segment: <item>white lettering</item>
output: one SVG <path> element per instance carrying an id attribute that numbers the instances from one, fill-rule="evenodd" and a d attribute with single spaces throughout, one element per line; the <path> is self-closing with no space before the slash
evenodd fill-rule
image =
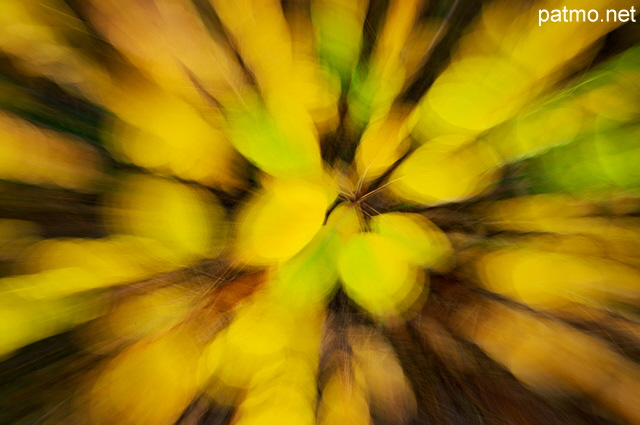
<path id="1" fill-rule="evenodd" d="M 543 22 L 547 22 L 549 19 L 549 13 L 548 11 L 544 9 L 540 9 L 539 12 L 539 26 L 541 26 Z M 545 17 L 543 20 L 543 13 L 547 15 Z"/>

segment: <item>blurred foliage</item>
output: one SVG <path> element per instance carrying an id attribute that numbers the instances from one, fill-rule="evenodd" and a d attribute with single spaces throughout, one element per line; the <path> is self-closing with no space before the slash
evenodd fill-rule
<path id="1" fill-rule="evenodd" d="M 640 28 L 632 22 L 568 22 L 539 25 L 538 10 L 559 7 L 555 2 L 383 0 L 45 0 L 0 2 L 0 423 L 15 424 L 418 424 L 640 424 L 640 188 Z M 630 0 L 597 0 L 588 4 L 601 12 L 631 8 Z M 567 7 L 585 8 L 576 0 Z"/>

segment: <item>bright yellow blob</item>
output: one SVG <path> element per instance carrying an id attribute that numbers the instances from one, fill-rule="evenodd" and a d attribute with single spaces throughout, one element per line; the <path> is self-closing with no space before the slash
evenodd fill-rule
<path id="1" fill-rule="evenodd" d="M 526 249 L 502 249 L 489 254 L 482 258 L 477 266 L 482 281 L 490 290 L 513 298 L 537 308 L 549 308 L 565 306 L 574 303 L 584 304 L 598 307 L 614 301 L 633 302 L 640 297 L 640 275 L 636 270 L 613 261 L 587 256 L 582 256 L 556 252 L 548 252 Z"/>
<path id="2" fill-rule="evenodd" d="M 371 181 L 379 177 L 400 158 L 410 148 L 410 143 L 408 139 L 409 133 L 409 128 L 406 113 L 400 113 L 396 112 L 377 120 L 372 121 L 367 128 L 361 138 L 355 154 L 355 161 L 359 177 L 362 181 L 367 182 Z"/>
<path id="3" fill-rule="evenodd" d="M 329 200 L 324 187 L 301 180 L 274 180 L 248 203 L 238 217 L 235 253 L 242 262 L 255 265 L 275 263 L 287 260 L 295 255 L 311 241 L 322 225 Z"/>
<path id="4" fill-rule="evenodd" d="M 427 266 L 438 271 L 445 271 L 452 265 L 453 257 L 453 249 L 446 235 L 435 225 L 425 217 L 419 214 L 405 213 L 385 213 L 372 217 L 370 225 L 373 232 L 390 238 L 400 243 L 407 251 L 409 259 L 415 263 Z"/>
<path id="5" fill-rule="evenodd" d="M 497 179 L 498 157 L 490 147 L 478 142 L 469 143 L 469 139 L 463 136 L 448 136 L 433 140 L 417 149 L 393 173 L 389 182 L 391 190 L 401 198 L 423 204 L 438 204 L 450 202 L 458 202 L 480 194 L 489 188 Z"/>
<path id="6" fill-rule="evenodd" d="M 415 301 L 423 286 L 423 273 L 409 261 L 406 249 L 398 242 L 388 237 L 372 233 L 359 233 L 351 238 L 343 247 L 338 257 L 338 268 L 345 291 L 349 297 L 366 310 L 376 316 L 392 316 L 403 313 L 412 305 L 411 301 Z"/>
<path id="7" fill-rule="evenodd" d="M 197 363 L 197 351 L 193 342 L 184 332 L 173 331 L 155 339 L 143 340 L 128 348 L 111 361 L 96 381 L 91 392 L 91 406 L 93 423 L 100 424 L 124 423 L 133 425 L 166 424 L 173 424 L 196 394 L 197 386 L 195 370 Z"/>
<path id="8" fill-rule="evenodd" d="M 156 240 L 169 247 L 184 261 L 190 261 L 199 257 L 215 257 L 221 252 L 226 234 L 225 212 L 212 194 L 178 182 L 149 176 L 132 176 L 125 180 L 120 190 L 113 198 L 113 209 L 107 210 L 112 226 L 116 232 L 134 235 Z"/>

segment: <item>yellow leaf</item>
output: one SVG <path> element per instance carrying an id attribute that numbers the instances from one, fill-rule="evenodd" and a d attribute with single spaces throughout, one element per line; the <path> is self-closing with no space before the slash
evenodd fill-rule
<path id="1" fill-rule="evenodd" d="M 14 115 L 0 112 L 0 179 L 14 181 L 43 186 L 55 186 L 82 192 L 92 192 L 96 190 L 96 186 L 103 178 L 102 170 L 103 164 L 102 156 L 88 144 L 79 139 L 50 130 L 38 127 Z"/>
<path id="2" fill-rule="evenodd" d="M 435 225 L 425 217 L 419 214 L 405 213 L 386 213 L 372 217 L 370 224 L 372 232 L 388 237 L 400 243 L 406 250 L 409 259 L 415 263 L 427 266 L 442 273 L 451 267 L 453 258 L 453 249 L 446 235 Z"/>
<path id="3" fill-rule="evenodd" d="M 264 383 L 250 389 L 245 399 L 238 408 L 233 423 L 240 425 L 258 425 L 273 422 L 274 418 L 279 418 L 278 422 L 283 425 L 315 425 L 315 391 L 311 399 L 298 388 L 290 383 L 276 377 L 269 385 Z M 315 390 L 315 379 L 313 385 Z"/>
<path id="4" fill-rule="evenodd" d="M 299 253 L 291 259 L 275 269 L 269 285 L 272 293 L 288 305 L 291 310 L 307 310 L 327 301 L 334 293 L 337 288 L 338 276 L 335 264 L 336 257 L 340 247 L 340 235 L 333 226 L 323 226 L 310 243 Z"/>
<path id="5" fill-rule="evenodd" d="M 322 173 L 322 164 L 319 145 L 312 119 L 306 110 L 292 97 L 291 93 L 274 91 L 270 93 L 264 103 L 256 93 L 248 92 L 238 99 L 233 99 L 225 104 L 226 132 L 233 146 L 247 159 L 259 168 L 275 177 L 288 178 L 316 178 Z"/>
<path id="6" fill-rule="evenodd" d="M 322 425 L 340 425 L 344 424 L 355 425 L 370 425 L 371 423 L 369 408 L 366 397 L 362 390 L 353 384 L 349 379 L 339 372 L 332 375 L 324 387 L 318 414 L 318 423 Z"/>
<path id="7" fill-rule="evenodd" d="M 248 203 L 241 212 L 237 220 L 237 231 L 235 252 L 241 262 L 255 265 L 275 263 L 284 261 L 292 257 L 308 244 L 322 226 L 329 199 L 324 187 L 301 180 L 287 180 L 279 179 L 273 181 L 252 199 Z"/>
<path id="8" fill-rule="evenodd" d="M 245 83 L 241 67 L 231 49 L 223 43 L 216 41 L 200 18 L 195 6 L 189 0 L 155 0 L 152 8 L 147 4 L 136 1 L 127 3 L 127 7 L 123 7 L 121 2 L 110 0 L 92 0 L 83 3 L 86 12 L 100 34 L 122 53 L 129 61 L 166 90 L 171 91 L 195 105 L 206 106 L 203 97 L 192 79 L 196 79 L 200 87 L 210 93 L 221 95 L 232 91 Z"/>
<path id="9" fill-rule="evenodd" d="M 327 227 L 335 228 L 344 240 L 362 231 L 364 227 L 364 218 L 359 208 L 355 205 L 343 202 L 335 207 L 327 219 Z"/>
<path id="10" fill-rule="evenodd" d="M 196 394 L 197 386 L 196 374 L 197 348 L 189 335 L 181 331 L 172 331 L 156 339 L 147 339 L 139 342 L 122 352 L 108 364 L 96 381 L 91 391 L 91 405 L 93 423 L 100 424 L 125 423 L 133 425 L 164 424 L 173 424 Z"/>
<path id="11" fill-rule="evenodd" d="M 490 187 L 498 178 L 497 168 L 499 163 L 498 157 L 490 147 L 479 142 L 464 145 L 468 139 L 463 136 L 445 136 L 431 141 L 417 149 L 396 169 L 389 180 L 389 184 L 392 191 L 401 198 L 423 204 L 438 204 L 452 202 L 458 202 L 479 195 Z"/>
<path id="12" fill-rule="evenodd" d="M 420 105 L 422 118 L 418 125 L 421 134 L 433 136 L 433 130 L 429 128 L 432 124 L 429 115 L 433 112 L 450 126 L 449 132 L 476 134 L 488 129 L 504 121 L 512 116 L 529 100 L 526 95 L 530 89 L 532 82 L 527 74 L 508 60 L 497 57 L 469 57 L 453 63 L 447 69 L 435 82 L 424 97 Z"/>
<path id="13" fill-rule="evenodd" d="M 171 248 L 183 261 L 191 261 L 200 257 L 215 257 L 222 251 L 226 234 L 226 219 L 224 211 L 214 196 L 209 192 L 189 186 L 185 184 L 160 178 L 140 175 L 125 179 L 120 190 L 113 195 L 111 206 L 107 211 L 112 228 L 118 232 L 156 240 Z"/>
<path id="14" fill-rule="evenodd" d="M 482 283 L 489 289 L 538 308 L 549 308 L 566 306 L 572 303 L 600 306 L 616 301 L 635 303 L 640 297 L 640 274 L 632 268 L 613 261 L 593 257 L 554 252 L 547 252 L 529 249 L 501 249 L 486 255 L 476 265 Z"/>
<path id="15" fill-rule="evenodd" d="M 223 120 L 218 111 L 210 112 L 206 119 L 200 111 L 178 97 L 166 92 L 160 87 L 142 79 L 131 77 L 119 82 L 125 89 L 112 90 L 105 98 L 105 105 L 119 117 L 109 125 L 105 134 L 108 149 L 121 160 L 164 174 L 174 175 L 185 180 L 192 180 L 209 186 L 220 187 L 226 190 L 239 186 L 240 168 L 239 156 L 221 129 Z"/>
<path id="16" fill-rule="evenodd" d="M 386 317 L 401 314 L 411 308 L 423 290 L 426 275 L 416 266 L 409 261 L 409 256 L 403 246 L 398 242 L 390 238 L 372 233 L 360 233 L 351 237 L 341 250 L 338 260 L 338 268 L 346 294 L 363 308 L 375 316 Z"/>
<path id="17" fill-rule="evenodd" d="M 395 111 L 380 119 L 374 120 L 369 124 L 361 138 L 355 153 L 355 161 L 360 181 L 369 182 L 379 177 L 407 152 L 410 146 L 409 137 L 409 129 L 406 112 Z"/>

